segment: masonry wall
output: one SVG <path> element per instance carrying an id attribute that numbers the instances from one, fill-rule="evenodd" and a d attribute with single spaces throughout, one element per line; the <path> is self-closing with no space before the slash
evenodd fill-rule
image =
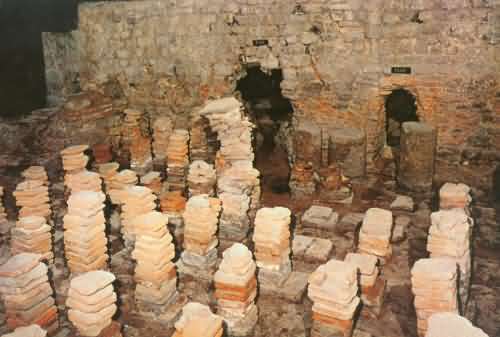
<path id="1" fill-rule="evenodd" d="M 446 173 L 451 162 L 456 171 L 467 165 L 492 165 L 500 156 L 500 108 L 498 103 L 500 63 L 499 40 L 499 1 L 477 0 L 376 0 L 370 1 L 348 0 L 270 1 L 266 0 L 212 1 L 175 0 L 86 3 L 79 7 L 78 47 L 80 84 L 83 90 L 99 90 L 112 86 L 127 98 L 129 104 L 155 114 L 168 114 L 185 116 L 205 99 L 233 93 L 237 79 L 244 75 L 244 64 L 257 62 L 265 69 L 281 68 L 284 76 L 282 91 L 293 102 L 295 126 L 307 120 L 324 125 L 362 127 L 367 133 L 369 159 L 376 159 L 385 144 L 385 121 L 384 98 L 394 89 L 402 87 L 411 91 L 417 98 L 419 118 L 438 128 L 439 157 L 444 160 L 437 171 Z M 412 67 L 412 74 L 391 74 L 391 66 Z M 476 153 L 468 160 L 467 151 Z"/>

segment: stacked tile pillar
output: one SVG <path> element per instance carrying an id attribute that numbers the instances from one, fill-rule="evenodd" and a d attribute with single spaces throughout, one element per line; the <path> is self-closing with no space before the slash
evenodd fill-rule
<path id="1" fill-rule="evenodd" d="M 343 261 L 332 260 L 317 268 L 317 270 L 310 275 L 309 280 L 308 296 L 313 302 L 313 327 L 311 333 L 311 337 L 320 337 L 324 336 L 335 337 L 347 337 L 352 335 L 354 316 L 360 303 L 360 299 L 357 295 L 358 291 L 358 286 L 357 267 L 353 264 Z"/>

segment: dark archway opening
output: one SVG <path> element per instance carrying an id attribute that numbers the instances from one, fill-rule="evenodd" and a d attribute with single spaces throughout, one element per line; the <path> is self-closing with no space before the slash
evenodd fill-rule
<path id="1" fill-rule="evenodd" d="M 34 110 L 45 106 L 46 98 L 45 75 L 41 32 L 66 32 L 76 28 L 77 16 L 77 0 L 52 0 L 48 1 L 32 0 L 0 0 L 0 39 L 2 43 L 0 50 L 0 102 L 2 106 L 0 110 L 0 117 L 15 118 L 26 114 Z"/>
<path id="2" fill-rule="evenodd" d="M 293 109 L 290 101 L 282 95 L 280 84 L 283 79 L 282 71 L 278 69 L 265 74 L 259 66 L 254 66 L 246 68 L 246 76 L 238 81 L 236 90 L 240 92 L 252 119 L 256 126 L 255 145 L 255 166 L 261 173 L 262 189 L 264 193 L 289 193 L 288 185 L 290 173 L 289 163 L 286 143 L 288 126 L 290 125 Z"/>
<path id="3" fill-rule="evenodd" d="M 394 147 L 400 147 L 401 127 L 404 122 L 413 121 L 418 121 L 417 111 L 416 98 L 412 93 L 404 89 L 397 89 L 392 91 L 390 95 L 386 99 L 385 103 L 386 117 L 386 132 L 387 138 L 386 140 L 388 145 Z"/>

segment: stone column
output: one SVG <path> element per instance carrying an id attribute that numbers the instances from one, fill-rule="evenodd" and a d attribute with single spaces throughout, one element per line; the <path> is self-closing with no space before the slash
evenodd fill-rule
<path id="1" fill-rule="evenodd" d="M 255 257 L 259 268 L 258 277 L 260 287 L 271 288 L 280 288 L 288 278 L 291 272 L 290 249 L 290 232 L 291 212 L 289 209 L 281 207 L 275 207 L 273 208 L 262 208 L 257 211 L 254 230 L 253 239 L 255 247 Z"/>
<path id="2" fill-rule="evenodd" d="M 35 324 L 50 332 L 57 330 L 59 326 L 56 307 L 52 289 L 49 282 L 47 273 L 48 269 L 46 265 L 40 262 L 41 257 L 39 254 L 25 253 L 21 253 L 12 257 L 4 264 L 0 266 L 0 293 L 6 309 L 6 322 L 9 329 L 15 329 L 19 327 Z"/>
<path id="3" fill-rule="evenodd" d="M 172 237 L 167 229 L 168 217 L 162 213 L 154 211 L 137 217 L 133 221 L 136 234 L 136 240 L 134 249 L 132 256 L 136 261 L 135 276 L 136 283 L 135 298 L 139 311 L 164 311 L 169 309 L 169 305 L 175 300 L 177 292 L 176 285 L 177 280 L 176 269 L 172 261 L 175 256 L 175 248 L 172 242 Z"/>
<path id="4" fill-rule="evenodd" d="M 66 304 L 68 308 L 68 317 L 70 321 L 76 328 L 81 336 L 96 337 L 121 337 L 120 331 L 115 329 L 111 330 L 113 323 L 112 318 L 117 310 L 116 302 L 117 297 L 112 284 L 116 277 L 111 273 L 104 271 L 91 271 L 74 278 L 70 282 Z M 108 334 L 103 333 L 108 330 Z"/>
<path id="5" fill-rule="evenodd" d="M 340 166 L 344 175 L 350 178 L 355 178 L 364 176 L 366 173 L 366 137 L 363 130 L 352 128 L 329 129 L 330 140 L 329 138 L 329 164 L 336 164 Z"/>
<path id="6" fill-rule="evenodd" d="M 350 253 L 345 257 L 345 261 L 357 267 L 359 276 L 359 284 L 361 288 L 361 297 L 363 304 L 367 307 L 376 315 L 380 314 L 383 303 L 385 290 L 387 281 L 380 277 L 380 271 L 378 265 L 378 260 L 376 256 L 367 254 Z"/>
<path id="7" fill-rule="evenodd" d="M 472 265 L 471 260 L 470 246 L 473 220 L 465 214 L 464 209 L 456 208 L 448 210 L 442 210 L 431 214 L 431 224 L 427 244 L 427 248 L 432 258 L 437 257 L 448 257 L 454 259 L 457 263 L 459 267 L 459 300 L 462 314 L 464 312 L 468 302 L 471 276 L 471 269 Z"/>
<path id="8" fill-rule="evenodd" d="M 199 160 L 195 160 L 190 164 L 189 168 L 188 179 L 189 195 L 192 196 L 202 194 L 206 194 L 210 196 L 214 196 L 215 192 L 216 178 L 216 172 L 213 166 L 204 161 Z"/>
<path id="9" fill-rule="evenodd" d="M 440 312 L 451 312 L 458 313 L 457 292 L 457 266 L 455 260 L 447 258 L 432 258 L 428 259 L 421 259 L 416 262 L 411 271 L 412 292 L 415 296 L 414 303 L 417 316 L 417 323 L 418 335 L 421 337 L 425 336 L 427 329 L 428 318 L 435 313 Z"/>
<path id="10" fill-rule="evenodd" d="M 190 198 L 186 204 L 186 208 L 183 214 L 185 228 L 184 229 L 184 239 L 183 244 L 184 250 L 181 255 L 182 268 L 182 272 L 202 279 L 211 281 L 215 270 L 215 266 L 217 259 L 217 250 L 218 240 L 216 234 L 218 228 L 219 216 L 221 209 L 221 203 L 219 199 L 215 198 L 210 198 L 206 195 L 198 195 Z"/>
<path id="11" fill-rule="evenodd" d="M 195 302 L 189 302 L 182 308 L 182 316 L 175 324 L 175 332 L 171 337 L 197 337 L 201 336 L 206 337 L 221 337 L 223 334 L 223 321 L 221 317 L 212 313 L 209 307 Z"/>
<path id="12" fill-rule="evenodd" d="M 172 133 L 169 140 L 167 151 L 167 178 L 166 182 L 168 187 L 166 188 L 170 191 L 181 191 L 184 193 L 186 189 L 186 181 L 187 171 L 189 164 L 189 140 L 190 138 L 188 130 L 179 129 L 175 129 Z"/>
<path id="13" fill-rule="evenodd" d="M 347 262 L 334 260 L 330 260 L 329 262 L 317 268 L 317 270 L 310 275 L 309 281 L 308 296 L 313 302 L 313 327 L 311 333 L 311 337 L 320 337 L 324 336 L 335 337 L 347 337 L 352 335 L 353 325 L 353 318 L 357 310 L 360 303 L 360 299 L 357 295 L 358 289 L 357 274 L 357 270 L 356 266 Z"/>
<path id="14" fill-rule="evenodd" d="M 416 192 L 430 192 L 433 182 L 437 136 L 436 130 L 426 124 L 417 122 L 405 122 L 402 126 L 400 157 L 397 178 L 398 183 L 403 187 Z"/>
<path id="15" fill-rule="evenodd" d="M 480 328 L 474 327 L 472 323 L 466 318 L 455 313 L 445 312 L 433 314 L 428 320 L 428 328 L 425 337 L 454 337 L 458 336 L 477 337 L 489 337 Z"/>
<path id="16" fill-rule="evenodd" d="M 385 263 L 386 260 L 392 256 L 392 247 L 390 243 L 392 232 L 393 221 L 392 212 L 390 211 L 378 208 L 369 208 L 365 214 L 359 234 L 358 248 L 358 252 L 374 255 L 378 257 L 381 263 Z"/>
<path id="17" fill-rule="evenodd" d="M 68 200 L 68 213 L 63 217 L 65 256 L 71 273 L 81 273 L 106 268 L 108 259 L 107 248 L 107 240 L 105 232 L 105 224 L 104 207 L 105 195 L 101 192 L 84 191 L 82 192 L 72 193 Z"/>
<path id="18" fill-rule="evenodd" d="M 258 319 L 258 311 L 257 307 L 254 303 L 257 291 L 257 283 L 255 274 L 256 270 L 256 266 L 251 253 L 245 245 L 236 243 L 223 252 L 223 258 L 218 270 L 214 275 L 215 287 L 215 295 L 218 305 L 217 313 L 223 317 L 227 325 L 229 335 L 234 336 L 251 336 Z"/>

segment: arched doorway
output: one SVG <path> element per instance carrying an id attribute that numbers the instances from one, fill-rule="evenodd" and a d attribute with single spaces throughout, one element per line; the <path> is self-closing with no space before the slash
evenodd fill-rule
<path id="1" fill-rule="evenodd" d="M 400 147 L 401 127 L 404 122 L 413 121 L 418 121 L 416 98 L 410 91 L 400 88 L 392 91 L 385 99 L 386 123 L 386 139 L 387 145 L 394 147 Z"/>
<path id="2" fill-rule="evenodd" d="M 236 89 L 240 93 L 252 120 L 256 124 L 255 145 L 255 167 L 260 170 L 263 192 L 280 193 L 287 193 L 290 170 L 286 143 L 286 134 L 291 121 L 293 109 L 290 101 L 282 95 L 280 84 L 283 78 L 281 69 L 275 69 L 265 73 L 259 66 L 246 67 L 246 75 L 238 81 Z"/>

